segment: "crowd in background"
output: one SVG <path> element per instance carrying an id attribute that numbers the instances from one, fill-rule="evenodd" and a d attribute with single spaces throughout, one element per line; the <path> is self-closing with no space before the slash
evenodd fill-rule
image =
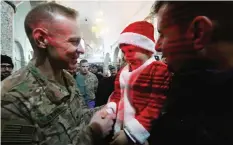
<path id="1" fill-rule="evenodd" d="M 103 66 L 104 65 L 98 65 L 94 63 L 90 63 L 89 64 L 87 60 L 82 60 L 77 64 L 77 68 L 73 70 L 68 70 L 69 73 L 73 76 L 76 81 L 77 85 L 78 85 L 83 97 L 86 98 L 86 91 L 90 93 L 88 96 L 92 96 L 92 105 L 89 105 L 90 108 L 93 108 L 95 106 L 99 106 L 103 105 L 107 103 L 109 97 L 113 91 L 114 89 L 114 83 L 117 72 L 121 69 L 120 65 L 115 66 L 111 65 L 108 66 L 108 71 L 104 75 Z M 3 80 L 7 77 L 11 75 L 14 66 L 12 60 L 9 56 L 3 55 L 1 55 L 1 80 Z M 80 76 L 79 74 L 87 75 L 85 80 L 82 81 L 84 82 L 80 82 Z M 158 62 L 160 60 L 158 56 L 156 54 L 155 58 Z M 165 63 L 165 59 L 162 57 L 161 61 Z"/>
<path id="2" fill-rule="evenodd" d="M 27 15 L 25 21 L 25 31 L 33 48 L 34 58 L 24 67 L 12 74 L 13 64 L 11 58 L 1 55 L 1 111 L 1 144 L 6 145 L 22 144 L 77 145 L 129 145 L 169 145 L 173 144 L 186 145 L 233 145 L 233 116 L 232 102 L 233 94 L 233 61 L 232 16 L 233 2 L 192 2 L 156 1 L 152 13 L 158 17 L 157 25 L 160 35 L 157 42 L 154 38 L 154 26 L 146 21 L 139 21 L 131 23 L 120 33 L 119 46 L 124 55 L 125 63 L 120 69 L 109 65 L 109 75 L 105 74 L 102 68 L 94 64 L 90 65 L 87 60 L 81 60 L 77 67 L 77 60 L 80 54 L 84 53 L 84 49 L 79 46 L 80 36 L 77 18 L 78 13 L 74 10 L 52 2 L 41 4 L 32 9 Z M 155 50 L 163 54 L 161 62 L 157 56 L 153 56 Z"/>
<path id="3" fill-rule="evenodd" d="M 80 92 L 86 101 L 87 105 L 89 104 L 89 107 L 92 108 L 96 106 L 100 106 L 106 104 L 110 96 L 114 89 L 114 85 L 115 79 L 117 73 L 120 69 L 120 65 L 115 66 L 111 65 L 108 66 L 108 71 L 104 75 L 103 66 L 104 65 L 98 65 L 94 63 L 88 63 L 88 61 L 84 59 L 77 64 L 77 68 L 73 70 L 68 70 L 69 73 L 73 76 L 76 81 L 77 85 L 79 88 Z M 7 77 L 11 75 L 14 66 L 12 60 L 9 56 L 3 55 L 1 55 L 1 80 L 3 80 Z M 155 58 L 158 61 L 160 61 L 159 56 L 156 55 Z M 161 61 L 165 63 L 166 63 L 164 57 L 162 57 Z M 83 81 L 80 77 L 81 76 L 85 76 Z M 87 98 L 92 98 L 90 103 L 90 99 Z"/>
<path id="4" fill-rule="evenodd" d="M 78 65 L 77 69 L 73 70 L 68 70 L 73 76 L 76 80 L 78 86 L 81 91 L 82 94 L 87 94 L 85 93 L 89 91 L 89 95 L 81 95 L 84 96 L 92 96 L 91 106 L 90 103 L 86 102 L 90 106 L 88 107 L 93 108 L 95 106 L 100 106 L 106 104 L 110 96 L 114 89 L 114 85 L 115 79 L 117 73 L 123 65 L 119 65 L 115 66 L 109 64 L 107 73 L 104 73 L 103 66 L 104 65 L 98 65 L 94 63 L 88 63 L 88 61 L 84 59 L 77 64 Z M 164 58 L 163 55 L 161 60 L 160 59 L 158 55 L 154 55 L 156 61 L 161 61 L 166 63 Z M 85 75 L 83 83 L 79 81 L 81 78 L 79 76 Z M 92 95 L 90 95 L 91 92 Z M 95 76 L 92 75 L 94 74 Z"/>

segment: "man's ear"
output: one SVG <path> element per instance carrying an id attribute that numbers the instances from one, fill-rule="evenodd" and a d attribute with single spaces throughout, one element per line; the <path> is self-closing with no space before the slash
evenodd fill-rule
<path id="1" fill-rule="evenodd" d="M 203 49 L 206 45 L 210 42 L 213 29 L 213 24 L 211 20 L 208 17 L 204 16 L 197 16 L 192 22 L 189 28 L 189 32 L 191 35 L 193 41 L 193 45 L 194 49 L 199 50 Z"/>
<path id="2" fill-rule="evenodd" d="M 47 38 L 48 34 L 47 31 L 41 28 L 37 28 L 33 30 L 32 37 L 34 38 L 36 45 L 40 48 L 47 48 L 48 41 Z"/>

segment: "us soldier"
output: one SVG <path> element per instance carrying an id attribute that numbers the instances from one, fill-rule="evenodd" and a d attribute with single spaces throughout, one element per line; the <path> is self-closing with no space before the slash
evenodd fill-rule
<path id="1" fill-rule="evenodd" d="M 114 115 L 108 115 L 102 119 L 102 110 L 98 111 L 91 120 L 91 117 L 98 108 L 90 110 L 85 106 L 83 101 L 78 92 L 75 81 L 69 73 L 63 69 L 75 69 L 78 56 L 84 51 L 78 48 L 80 38 L 79 29 L 76 20 L 77 15 L 75 11 L 55 3 L 46 3 L 38 6 L 31 10 L 26 17 L 25 22 L 25 28 L 26 32 L 34 51 L 35 57 L 30 61 L 28 65 L 12 75 L 3 81 L 1 98 L 2 100 L 1 108 L 2 117 L 1 115 L 2 130 L 1 143 L 9 145 L 16 144 L 21 144 L 25 145 L 34 144 L 66 145 L 70 144 L 74 145 L 91 145 L 107 135 L 111 131 L 113 123 Z"/>
<path id="2" fill-rule="evenodd" d="M 98 80 L 95 74 L 94 74 L 88 70 L 89 66 L 88 61 L 84 59 L 80 61 L 80 72 L 78 72 L 75 79 L 81 95 L 82 95 L 85 101 L 89 108 L 94 108 L 95 106 L 95 99 L 98 86 Z"/>

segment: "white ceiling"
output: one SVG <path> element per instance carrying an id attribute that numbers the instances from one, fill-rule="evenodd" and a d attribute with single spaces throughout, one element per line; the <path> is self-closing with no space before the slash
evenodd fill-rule
<path id="1" fill-rule="evenodd" d="M 131 22 L 139 20 L 143 20 L 149 13 L 152 5 L 155 1 L 143 1 L 121 0 L 90 1 L 86 1 L 59 1 L 60 4 L 76 9 L 79 13 L 80 25 L 83 37 L 86 43 L 90 45 L 92 48 L 97 49 L 102 45 L 104 45 L 104 49 L 100 50 L 101 52 L 105 51 L 106 52 L 112 52 L 110 49 L 112 45 L 116 42 L 122 30 Z M 92 30 L 93 26 L 103 27 L 102 31 L 106 32 L 100 36 L 102 37 L 96 37 L 96 34 Z M 102 22 L 96 22 L 97 18 L 102 18 Z"/>

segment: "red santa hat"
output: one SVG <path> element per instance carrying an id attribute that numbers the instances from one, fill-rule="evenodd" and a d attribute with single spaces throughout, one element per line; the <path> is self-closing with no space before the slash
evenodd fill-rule
<path id="1" fill-rule="evenodd" d="M 120 37 L 118 41 L 119 44 L 128 44 L 132 45 L 137 46 L 144 49 L 154 53 L 155 51 L 155 45 L 154 32 L 154 28 L 152 24 L 146 21 L 139 21 L 132 23 L 125 28 L 120 35 Z"/>

